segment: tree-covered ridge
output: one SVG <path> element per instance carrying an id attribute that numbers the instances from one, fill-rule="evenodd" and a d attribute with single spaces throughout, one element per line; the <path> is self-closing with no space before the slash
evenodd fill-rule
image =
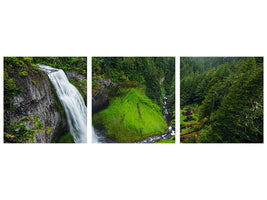
<path id="1" fill-rule="evenodd" d="M 33 63 L 38 63 L 48 65 L 57 68 L 63 69 L 64 71 L 69 70 L 74 70 L 81 74 L 85 75 L 86 77 L 87 73 L 87 57 L 33 57 Z"/>
<path id="2" fill-rule="evenodd" d="M 169 105 L 174 112 L 175 108 L 174 109 L 175 101 L 175 57 L 92 57 L 92 63 L 93 87 L 95 83 L 94 81 L 97 77 L 101 76 L 107 79 L 111 79 L 115 82 L 132 81 L 137 82 L 140 84 L 146 85 L 146 95 L 159 105 L 162 106 L 162 99 L 163 95 L 168 94 L 169 96 Z"/>
<path id="3" fill-rule="evenodd" d="M 263 57 L 255 57 L 215 58 L 190 58 L 181 58 L 181 107 L 191 107 L 191 110 L 198 110 L 198 122 L 192 123 L 189 131 L 188 126 L 182 120 L 181 129 L 181 140 L 184 142 L 190 142 L 194 141 L 203 142 L 222 142 L 235 143 L 244 142 L 248 143 L 263 142 Z M 193 116 L 188 112 L 183 112 L 182 117 L 186 116 Z"/>

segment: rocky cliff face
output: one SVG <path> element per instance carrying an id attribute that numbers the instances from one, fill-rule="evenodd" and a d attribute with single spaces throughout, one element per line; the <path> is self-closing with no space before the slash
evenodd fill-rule
<path id="1" fill-rule="evenodd" d="M 87 77 L 84 75 L 78 73 L 77 71 L 73 70 L 68 70 L 64 73 L 66 73 L 66 75 L 71 82 L 73 80 L 76 81 L 75 84 L 75 86 L 78 86 L 82 91 L 87 98 Z"/>
<path id="2" fill-rule="evenodd" d="M 141 85 L 137 83 L 129 81 L 127 82 L 113 82 L 112 80 L 108 79 L 101 78 L 94 81 L 98 82 L 96 86 L 92 88 L 92 109 L 93 113 L 96 113 L 103 109 L 107 107 L 109 103 L 109 97 L 116 96 L 117 90 L 118 92 L 119 87 L 126 88 L 143 88 L 147 87 L 145 85 Z"/>
<path id="3" fill-rule="evenodd" d="M 43 130 L 47 130 L 48 126 L 51 128 L 51 132 L 41 131 L 40 133 L 36 133 L 34 142 L 39 143 L 49 143 L 60 134 L 63 130 L 67 132 L 67 126 L 64 113 L 64 110 L 57 99 L 55 92 L 53 92 L 53 87 L 49 80 L 48 76 L 43 72 L 38 70 L 34 71 L 29 70 L 27 75 L 22 76 L 15 72 L 9 72 L 9 77 L 16 79 L 16 87 L 23 87 L 22 93 L 12 99 L 12 106 L 14 109 L 14 111 L 10 111 L 6 113 L 5 120 L 9 120 L 13 118 L 20 119 L 31 115 L 35 116 L 39 116 L 39 120 L 43 123 Z M 28 128 L 32 128 L 33 126 L 32 122 L 28 122 Z"/>
<path id="4" fill-rule="evenodd" d="M 101 110 L 107 106 L 108 105 L 109 89 L 115 85 L 111 80 L 99 79 L 97 81 L 98 85 L 94 87 L 92 93 L 92 109 L 93 113 L 95 113 Z"/>

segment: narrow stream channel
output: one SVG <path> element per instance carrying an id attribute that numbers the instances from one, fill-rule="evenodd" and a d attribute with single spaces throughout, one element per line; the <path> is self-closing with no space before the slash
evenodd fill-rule
<path id="1" fill-rule="evenodd" d="M 163 111 L 162 109 L 163 115 L 165 120 L 168 125 L 168 129 L 165 130 L 163 135 L 157 135 L 149 137 L 135 143 L 154 143 L 162 139 L 170 139 L 174 134 L 175 136 L 175 130 L 171 125 L 171 117 L 169 111 L 168 113 L 168 108 L 167 104 L 168 96 L 166 95 L 163 99 Z"/>

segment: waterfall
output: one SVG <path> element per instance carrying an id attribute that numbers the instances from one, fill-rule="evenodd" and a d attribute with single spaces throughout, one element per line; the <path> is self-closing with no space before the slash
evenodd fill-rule
<path id="1" fill-rule="evenodd" d="M 92 129 L 92 143 L 100 143 L 98 135 L 95 133 L 95 130 L 93 126 Z"/>
<path id="2" fill-rule="evenodd" d="M 99 131 L 92 126 L 92 143 L 114 143 L 112 140 L 106 137 Z"/>
<path id="3" fill-rule="evenodd" d="M 84 101 L 81 95 L 77 89 L 70 83 L 67 77 L 62 69 L 53 68 L 49 66 L 38 64 L 41 70 L 45 72 L 54 86 L 59 99 L 64 108 L 66 115 L 68 124 L 75 143 L 87 143 L 87 109 L 85 105 Z"/>

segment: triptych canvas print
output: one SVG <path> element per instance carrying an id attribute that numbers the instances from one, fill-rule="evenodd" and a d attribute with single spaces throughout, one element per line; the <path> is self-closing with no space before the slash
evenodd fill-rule
<path id="1" fill-rule="evenodd" d="M 263 143 L 263 57 L 112 57 L 4 57 L 4 126 L 3 143 L 180 143 Z M 87 74 L 89 66 L 91 74 Z M 176 104 L 179 97 L 180 105 Z M 181 77 L 176 77 L 179 71 Z M 90 83 L 86 82 L 90 76 Z M 87 108 L 91 107 L 89 114 Z"/>

